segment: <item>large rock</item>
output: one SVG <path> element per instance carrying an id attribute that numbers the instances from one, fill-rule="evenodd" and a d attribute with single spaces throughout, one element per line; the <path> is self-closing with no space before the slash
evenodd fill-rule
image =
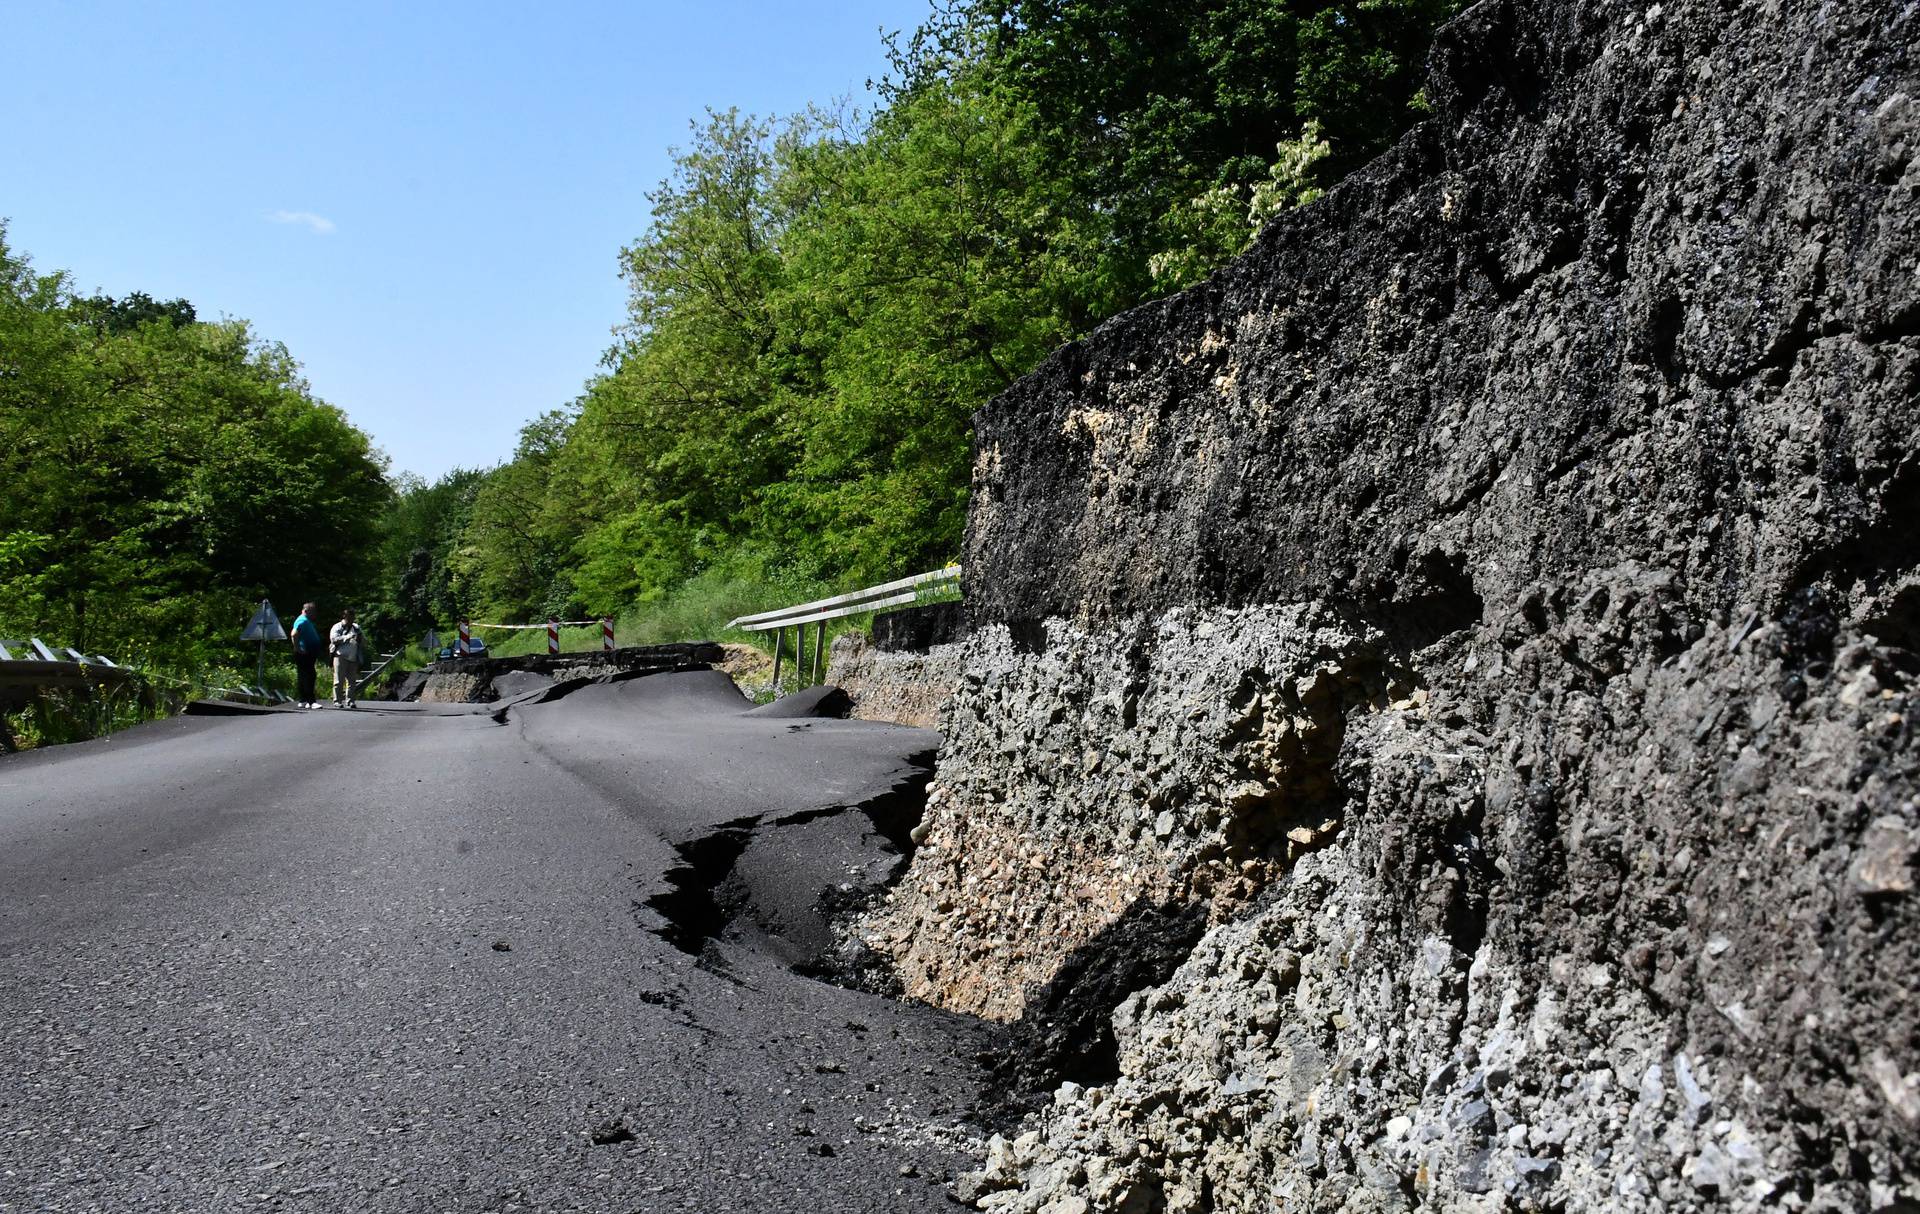
<path id="1" fill-rule="evenodd" d="M 1445 30 L 1435 50 L 1430 122 L 1198 289 L 1121 317 L 1058 355 L 979 415 L 966 570 L 972 624 L 920 850 L 892 905 L 864 929 L 923 999 L 1024 1024 L 1070 1086 L 982 1191 L 995 1209 L 1206 1210 L 1903 1210 L 1920 1201 L 1920 911 L 1913 894 L 1920 796 L 1912 685 L 1920 647 L 1920 6 L 1891 1 L 1634 5 L 1481 3 Z"/>

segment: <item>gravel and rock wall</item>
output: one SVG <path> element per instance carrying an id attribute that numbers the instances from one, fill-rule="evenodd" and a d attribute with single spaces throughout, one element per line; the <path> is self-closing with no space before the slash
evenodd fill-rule
<path id="1" fill-rule="evenodd" d="M 960 682 L 964 666 L 965 615 L 959 602 L 895 610 L 874 618 L 871 637 L 852 630 L 836 637 L 829 650 L 828 681 L 842 687 L 850 695 L 854 718 L 934 729 L 949 697 Z"/>
<path id="2" fill-rule="evenodd" d="M 1478 4 L 1444 31 L 1434 53 L 1430 119 L 1379 162 L 1269 230 L 1247 256 L 1193 291 L 1126 315 L 1058 355 L 979 415 L 966 567 L 971 621 L 919 850 L 891 902 L 862 928 L 921 999 L 1017 1023 L 1058 1090 L 1037 1121 L 955 1190 L 980 1208 L 1025 1211 L 1920 1210 L 1920 902 L 1920 758 L 1912 683 L 1920 663 L 1920 7 L 1903 1 L 1624 4 Z"/>

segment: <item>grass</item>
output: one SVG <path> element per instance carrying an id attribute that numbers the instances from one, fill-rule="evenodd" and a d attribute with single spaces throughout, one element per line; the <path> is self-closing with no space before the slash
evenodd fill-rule
<path id="1" fill-rule="evenodd" d="M 542 629 L 514 631 L 474 628 L 474 637 L 487 643 L 489 656 L 508 657 L 547 653 L 546 632 Z M 563 627 L 560 631 L 560 645 L 562 653 L 575 653 L 595 651 L 601 648 L 601 629 L 597 623 L 589 626 Z"/>
<path id="2" fill-rule="evenodd" d="M 615 629 L 623 644 L 651 644 L 703 640 L 751 645 L 770 655 L 774 652 L 774 633 L 728 628 L 729 620 L 826 597 L 847 589 L 820 581 L 770 582 L 749 576 L 716 572 L 696 576 L 655 602 L 641 604 L 621 617 Z M 863 613 L 825 622 L 828 645 L 843 632 L 869 632 L 873 613 Z M 791 641 L 785 647 L 788 661 L 793 657 Z M 813 627 L 808 625 L 808 643 L 811 648 Z"/>

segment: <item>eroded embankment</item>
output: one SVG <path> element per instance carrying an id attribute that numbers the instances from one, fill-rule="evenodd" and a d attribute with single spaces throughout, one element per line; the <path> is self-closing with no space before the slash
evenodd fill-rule
<path id="1" fill-rule="evenodd" d="M 891 611 L 874 618 L 870 638 L 852 630 L 835 639 L 831 653 L 831 676 L 849 694 L 852 714 L 860 718 L 932 729 L 937 727 L 941 709 L 962 673 L 958 642 L 965 636 L 965 615 L 962 603 L 948 602 Z"/>
<path id="2" fill-rule="evenodd" d="M 1919 9 L 1902 3 L 1717 5 L 1480 4 L 1446 30 L 1435 53 L 1431 122 L 1199 289 L 1122 317 L 1058 355 L 979 416 L 966 564 L 972 620 L 919 850 L 894 898 L 862 927 L 917 998 L 1023 1025 L 1063 1086 L 1032 1132 L 999 1147 L 959 1195 L 1005 1210 L 1908 1210 L 1920 1203 L 1920 909 L 1914 898 L 1920 791 L 1912 684 L 1920 665 L 1920 200 Z"/>

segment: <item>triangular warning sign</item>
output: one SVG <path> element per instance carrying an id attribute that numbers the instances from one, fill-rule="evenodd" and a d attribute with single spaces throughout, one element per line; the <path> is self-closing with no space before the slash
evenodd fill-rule
<path id="1" fill-rule="evenodd" d="M 242 633 L 241 640 L 262 640 L 277 641 L 286 640 L 288 635 L 281 622 L 268 600 L 262 600 L 259 608 L 253 615 Z"/>

